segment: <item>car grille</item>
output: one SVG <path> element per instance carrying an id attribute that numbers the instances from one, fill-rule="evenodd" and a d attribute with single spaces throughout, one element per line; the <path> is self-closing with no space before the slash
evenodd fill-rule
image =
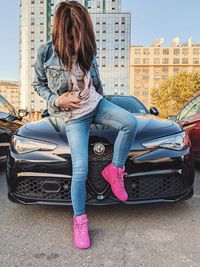
<path id="1" fill-rule="evenodd" d="M 125 187 L 129 196 L 129 200 L 151 199 L 172 197 L 182 193 L 186 192 L 190 186 L 188 180 L 189 179 L 184 179 L 184 177 L 178 174 L 170 174 L 166 175 L 152 175 L 140 177 L 129 178 L 125 178 Z"/>
<path id="2" fill-rule="evenodd" d="M 38 199 L 44 199 L 49 200 L 53 199 L 60 200 L 66 199 L 64 200 L 70 200 L 70 188 L 71 182 L 70 180 L 62 179 L 57 179 L 55 180 L 58 185 L 60 185 L 60 190 L 57 192 L 47 192 L 44 188 L 44 183 L 48 183 L 48 182 L 52 183 L 54 181 L 51 179 L 49 179 L 45 177 L 37 178 L 23 177 L 17 184 L 14 194 L 25 198 Z"/>
<path id="3" fill-rule="evenodd" d="M 108 183 L 103 179 L 101 173 L 102 169 L 112 161 L 113 153 L 113 146 L 109 145 L 105 145 L 105 152 L 102 154 L 103 155 L 94 153 L 93 148 L 95 146 L 91 145 L 89 147 L 88 155 L 89 155 L 88 159 L 89 161 L 88 178 L 88 182 L 96 193 L 100 194 L 104 192 L 108 187 Z"/>
<path id="4" fill-rule="evenodd" d="M 137 177 L 125 177 L 125 186 L 130 200 L 151 199 L 171 197 L 187 192 L 191 185 L 188 179 L 179 174 L 165 174 L 161 175 L 152 175 Z M 71 189 L 71 179 L 61 178 L 37 177 L 32 178 L 30 177 L 21 177 L 17 182 L 14 194 L 26 198 L 46 200 L 57 200 L 71 202 L 71 197 L 70 191 Z M 93 145 L 89 145 L 88 157 L 89 163 L 87 186 L 87 199 L 91 198 L 93 192 L 97 194 L 102 194 L 110 191 L 113 198 L 115 197 L 110 190 L 109 184 L 105 181 L 101 175 L 101 170 L 112 161 L 113 153 L 113 145 L 105 145 L 105 153 L 98 155 L 93 152 Z M 53 192 L 47 192 L 44 188 L 44 183 L 51 183 L 52 181 L 56 183 L 58 187 L 58 190 Z M 72 166 L 71 157 L 68 155 L 63 155 L 67 162 L 68 170 L 69 176 L 72 172 Z M 133 167 L 128 158 L 126 164 L 128 173 L 131 173 Z"/>

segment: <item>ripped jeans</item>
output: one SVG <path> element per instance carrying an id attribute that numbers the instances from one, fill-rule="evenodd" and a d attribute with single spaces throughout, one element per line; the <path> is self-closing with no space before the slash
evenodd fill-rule
<path id="1" fill-rule="evenodd" d="M 74 214 L 75 216 L 85 214 L 86 190 L 86 182 L 88 171 L 88 151 L 89 131 L 92 120 L 96 123 L 110 126 L 118 129 L 119 131 L 114 144 L 114 151 L 112 161 L 113 165 L 117 167 L 122 167 L 124 166 L 133 141 L 135 137 L 137 129 L 137 120 L 133 114 L 104 98 L 102 98 L 97 105 L 93 111 L 81 117 L 82 118 L 73 119 L 65 123 L 66 128 L 66 132 L 71 153 L 72 163 L 72 174 L 71 193 L 71 197 Z"/>

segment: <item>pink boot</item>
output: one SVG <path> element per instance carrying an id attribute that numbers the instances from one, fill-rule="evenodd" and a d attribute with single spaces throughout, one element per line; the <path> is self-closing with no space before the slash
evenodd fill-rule
<path id="1" fill-rule="evenodd" d="M 73 216 L 73 221 L 74 239 L 74 246 L 78 248 L 86 248 L 90 247 L 90 240 L 88 230 L 88 222 L 87 215 L 85 214 L 84 214 L 77 216 Z"/>
<path id="2" fill-rule="evenodd" d="M 123 168 L 119 168 L 112 164 L 112 162 L 104 168 L 101 173 L 104 179 L 109 183 L 110 183 L 112 191 L 118 199 L 122 201 L 126 201 L 128 199 L 128 195 L 124 187 L 124 175 L 128 175 L 127 174 L 125 171 L 124 173 L 125 167 L 124 165 Z"/>

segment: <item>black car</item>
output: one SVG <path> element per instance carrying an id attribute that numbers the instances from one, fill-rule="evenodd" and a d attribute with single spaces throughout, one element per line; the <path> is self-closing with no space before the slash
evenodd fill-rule
<path id="1" fill-rule="evenodd" d="M 22 122 L 22 117 L 27 116 L 28 112 L 22 109 L 19 109 L 17 113 L 17 111 L 6 99 L 6 98 L 1 95 L 0 96 L 0 160 L 6 159 L 9 147 L 9 142 L 12 135 L 16 130 L 24 124 L 23 120 Z"/>
<path id="2" fill-rule="evenodd" d="M 125 204 L 131 204 L 153 202 L 172 202 L 190 198 L 193 194 L 194 170 L 194 164 L 191 152 L 191 143 L 187 133 L 183 130 L 181 126 L 171 120 L 159 118 L 157 108 L 151 108 L 150 111 L 136 98 L 131 96 L 115 95 L 106 95 L 107 99 L 127 110 L 135 115 L 138 121 L 138 128 L 136 137 L 133 143 L 126 162 L 125 167 L 127 174 L 124 178 L 125 186 L 129 197 Z M 45 112 L 46 116 L 36 122 L 29 122 L 20 127 L 12 137 L 10 143 L 9 153 L 7 159 L 7 168 L 6 172 L 8 188 L 8 196 L 11 201 L 26 204 L 48 204 L 71 205 L 70 191 L 72 172 L 72 165 L 70 151 L 64 125 L 60 127 L 54 117 L 48 115 L 47 109 Z M 89 167 L 87 181 L 87 204 L 107 204 L 120 203 L 113 194 L 109 184 L 105 181 L 101 175 L 101 170 L 112 161 L 114 142 L 118 133 L 117 129 L 100 124 L 91 123 L 89 142 Z M 105 149 L 104 153 L 99 153 L 99 146 Z"/>

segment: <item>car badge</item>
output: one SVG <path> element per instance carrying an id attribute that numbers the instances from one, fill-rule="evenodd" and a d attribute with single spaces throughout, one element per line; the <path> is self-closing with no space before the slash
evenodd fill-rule
<path id="1" fill-rule="evenodd" d="M 94 153 L 98 155 L 99 155 L 103 154 L 105 150 L 105 146 L 101 143 L 96 143 L 93 148 Z"/>

